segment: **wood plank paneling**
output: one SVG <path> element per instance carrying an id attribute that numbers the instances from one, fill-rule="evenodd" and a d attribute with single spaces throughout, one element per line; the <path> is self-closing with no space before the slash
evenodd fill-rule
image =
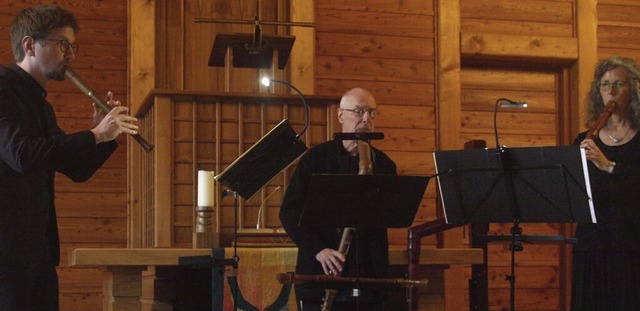
<path id="1" fill-rule="evenodd" d="M 433 61 L 423 60 L 416 60 L 412 61 L 393 59 L 375 59 L 354 57 L 326 56 L 322 55 L 317 57 L 316 70 L 316 77 L 319 79 L 337 79 L 360 80 L 378 81 L 401 82 L 411 82 L 415 83 L 424 82 L 434 82 L 435 78 L 434 65 Z"/>
<path id="2" fill-rule="evenodd" d="M 501 34 L 486 34 L 473 32 L 471 33 L 462 33 L 461 46 L 463 56 L 467 58 L 478 58 L 492 60 L 507 60 L 547 62 L 557 62 L 570 63 L 576 60 L 578 55 L 577 38 L 550 37 L 534 36 L 525 36 Z"/>
<path id="3" fill-rule="evenodd" d="M 316 91 L 329 95 L 339 97 L 347 91 L 351 85 L 358 85 L 368 90 L 374 94 L 377 102 L 381 106 L 380 110 L 385 110 L 385 106 L 389 104 L 397 105 L 424 106 L 435 107 L 435 94 L 434 85 L 430 84 L 405 82 L 381 81 L 347 80 L 349 79 L 334 80 L 330 79 L 318 79 L 316 86 Z M 426 126 L 433 125 L 433 122 L 427 122 Z M 384 118 L 382 116 L 378 122 L 383 122 Z"/>
<path id="4" fill-rule="evenodd" d="M 67 218 L 84 218 L 88 217 L 95 218 L 127 218 L 127 202 L 126 193 L 119 192 L 113 193 L 90 193 L 60 192 L 56 194 L 56 201 L 58 205 L 66 207 L 63 209 L 58 209 L 57 216 Z"/>
<path id="5" fill-rule="evenodd" d="M 468 17 L 480 17 L 486 20 L 507 20 L 527 22 L 540 22 L 564 24 L 573 25 L 573 1 L 569 0 L 558 1 L 540 0 L 529 0 L 525 5 L 520 1 L 514 0 L 484 1 L 460 0 L 460 10 L 463 24 Z M 478 32 L 487 32 L 478 28 Z"/>
<path id="6" fill-rule="evenodd" d="M 433 42 L 425 42 L 404 37 L 377 35 L 367 35 L 318 32 L 317 37 L 318 43 L 315 48 L 325 55 L 335 55 L 357 57 L 368 57 L 380 59 L 410 59 L 419 60 L 432 59 L 434 54 L 434 49 Z"/>
<path id="7" fill-rule="evenodd" d="M 377 0 L 333 0 L 331 1 L 316 1 L 315 5 L 317 9 L 334 9 L 369 12 L 379 12 L 394 13 L 415 14 L 433 16 L 434 14 L 434 0 L 409 0 L 399 1 Z"/>
<path id="8" fill-rule="evenodd" d="M 489 20 L 479 17 L 479 15 L 473 15 L 474 17 L 465 18 L 464 23 L 461 27 L 462 32 L 468 33 L 482 31 L 482 33 L 497 33 L 515 35 L 535 36 L 534 35 L 549 37 L 555 36 L 560 37 L 572 37 L 575 32 L 571 24 L 563 24 L 522 21 L 500 20 Z"/>
<path id="9" fill-rule="evenodd" d="M 390 13 L 371 11 L 344 10 L 330 9 L 329 10 L 317 8 L 316 14 L 317 32 L 320 33 L 364 34 L 380 36 L 410 37 L 417 38 L 433 38 L 434 32 L 433 16 L 422 14 L 412 14 Z M 353 27 L 357 25 L 367 25 L 367 27 Z M 404 23 L 396 23 L 400 18 Z"/>
<path id="10" fill-rule="evenodd" d="M 606 25 L 626 27 L 640 24 L 638 23 L 637 17 L 640 13 L 640 7 L 636 1 L 629 0 L 627 1 L 603 1 L 598 1 L 597 11 L 598 9 L 598 21 L 600 25 Z"/>
<path id="11" fill-rule="evenodd" d="M 598 27 L 598 40 L 599 46 L 606 47 L 612 47 L 624 49 L 631 49 L 636 50 L 640 49 L 640 44 L 638 43 L 640 39 L 640 23 L 634 26 L 622 26 L 612 25 L 605 23 L 601 23 Z"/>

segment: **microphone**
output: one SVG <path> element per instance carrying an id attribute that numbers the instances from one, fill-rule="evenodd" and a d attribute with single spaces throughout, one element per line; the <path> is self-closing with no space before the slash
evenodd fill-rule
<path id="1" fill-rule="evenodd" d="M 259 209 L 257 218 L 256 229 L 261 229 L 263 228 L 261 214 L 262 216 L 262 211 L 266 203 L 272 195 L 276 193 L 281 187 L 282 186 L 277 186 L 263 201 Z"/>
<path id="2" fill-rule="evenodd" d="M 221 195 L 224 197 L 231 195 L 233 195 L 234 199 L 236 196 L 236 192 L 230 189 L 226 189 L 222 191 Z"/>
<path id="3" fill-rule="evenodd" d="M 333 134 L 333 140 L 363 140 L 367 141 L 372 140 L 380 140 L 384 139 L 384 133 L 380 132 L 339 132 Z"/>
<path id="4" fill-rule="evenodd" d="M 498 138 L 497 123 L 497 114 L 499 103 L 501 108 L 524 108 L 529 107 L 527 103 L 523 101 L 518 102 L 505 98 L 498 98 L 495 103 L 493 123 L 494 123 L 494 132 L 496 143 L 496 148 L 501 149 Z"/>
<path id="5" fill-rule="evenodd" d="M 305 124 L 303 129 L 300 133 L 296 135 L 296 139 L 298 139 L 307 129 L 309 124 L 310 114 L 309 107 L 306 101 L 304 96 L 301 91 L 291 84 L 287 82 L 279 80 L 273 79 L 266 77 L 261 78 L 261 83 L 265 86 L 270 86 L 271 82 L 281 83 L 282 84 L 287 86 L 291 88 L 298 94 L 302 101 L 305 111 Z"/>

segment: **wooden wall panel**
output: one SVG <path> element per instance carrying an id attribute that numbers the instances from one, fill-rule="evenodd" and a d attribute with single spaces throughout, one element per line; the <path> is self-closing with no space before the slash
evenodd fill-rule
<path id="1" fill-rule="evenodd" d="M 340 97 L 344 91 L 344 85 L 358 85 L 370 91 L 376 95 L 376 102 L 381 105 L 380 109 L 385 110 L 386 103 L 392 103 L 396 102 L 402 105 L 417 106 L 435 107 L 435 95 L 434 84 L 426 84 L 418 82 L 373 81 L 352 79 L 331 80 L 325 79 L 316 81 L 316 88 L 321 89 L 328 95 Z M 419 125 L 428 126 L 434 123 L 426 122 Z M 382 116 L 377 122 L 386 122 Z"/>
<path id="2" fill-rule="evenodd" d="M 363 0 L 341 1 L 332 0 L 334 1 L 316 1 L 314 6 L 318 9 L 337 9 L 353 11 L 370 12 L 400 13 L 409 14 L 427 15 L 434 16 L 434 0 L 413 0 L 399 1 L 377 0 Z"/>
<path id="3" fill-rule="evenodd" d="M 386 60 L 336 56 L 327 56 L 321 55 L 317 56 L 316 73 L 317 79 L 335 79 L 342 78 L 350 80 L 371 80 L 395 82 L 409 82 L 418 83 L 424 81 L 433 83 L 435 79 L 433 61 L 421 60 L 388 59 Z"/>
<path id="4" fill-rule="evenodd" d="M 467 19 L 473 19 L 477 18 L 482 20 L 495 22 L 504 21 L 519 21 L 524 24 L 529 22 L 555 24 L 564 24 L 573 27 L 574 17 L 573 1 L 569 0 L 563 0 L 559 1 L 551 0 L 537 0 L 527 1 L 525 6 L 521 1 L 515 0 L 485 1 L 476 1 L 462 0 L 460 5 L 463 26 Z M 489 32 L 482 29 L 475 29 L 474 32 Z M 525 33 L 520 33 L 520 35 L 528 35 Z M 536 30 L 531 27 L 530 30 Z M 502 31 L 510 31 L 506 29 Z"/>
<path id="5" fill-rule="evenodd" d="M 570 37 L 574 34 L 574 30 L 571 25 L 551 23 L 505 20 L 487 20 L 479 17 L 479 15 L 474 14 L 475 18 L 466 18 L 462 27 L 462 31 L 470 33 L 480 30 L 484 33 L 500 33 L 516 35 L 528 35 L 547 36 Z"/>
<path id="6" fill-rule="evenodd" d="M 598 58 L 601 59 L 615 55 L 619 55 L 631 57 L 638 61 L 640 58 L 640 23 L 637 19 L 638 14 L 640 14 L 640 4 L 633 1 L 625 1 L 605 0 L 598 2 L 597 8 L 598 12 Z"/>
<path id="7" fill-rule="evenodd" d="M 316 13 L 317 29 L 318 33 L 335 33 L 368 35 L 381 36 L 391 36 L 397 39 L 404 38 L 420 38 L 433 37 L 433 17 L 426 14 L 404 14 L 400 12 L 383 12 L 375 10 L 372 5 L 367 11 L 351 10 L 345 9 L 341 7 L 333 9 L 316 8 Z M 396 23 L 399 17 L 403 19 L 403 23 Z M 365 25 L 368 27 L 354 27 L 354 25 Z M 323 42 L 317 41 L 318 47 Z M 394 54 L 387 54 L 388 57 Z"/>

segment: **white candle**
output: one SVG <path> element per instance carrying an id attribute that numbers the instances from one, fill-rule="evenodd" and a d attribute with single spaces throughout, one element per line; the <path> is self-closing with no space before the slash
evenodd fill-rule
<path id="1" fill-rule="evenodd" d="M 209 171 L 199 170 L 198 173 L 198 197 L 197 195 L 198 206 L 204 206 L 213 207 L 214 205 L 215 194 L 214 189 L 214 171 Z"/>

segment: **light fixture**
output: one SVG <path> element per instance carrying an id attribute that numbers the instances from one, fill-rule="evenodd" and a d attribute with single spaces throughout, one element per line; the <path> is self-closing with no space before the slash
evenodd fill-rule
<path id="1" fill-rule="evenodd" d="M 298 138 L 307 130 L 309 123 L 310 115 L 309 108 L 304 96 L 301 91 L 291 84 L 287 82 L 270 78 L 266 76 L 264 76 L 261 80 L 261 82 L 264 86 L 268 87 L 270 86 L 272 82 L 279 83 L 287 86 L 291 88 L 298 94 L 302 101 L 305 111 L 305 123 L 304 127 L 302 131 L 296 135 L 296 138 Z"/>
<path id="2" fill-rule="evenodd" d="M 528 105 L 525 101 L 517 102 L 513 101 L 509 99 L 503 98 L 498 98 L 495 103 L 493 123 L 494 123 L 494 132 L 496 144 L 496 148 L 500 149 L 501 147 L 498 140 L 497 123 L 497 117 L 498 105 L 502 108 L 524 108 L 528 107 Z"/>

